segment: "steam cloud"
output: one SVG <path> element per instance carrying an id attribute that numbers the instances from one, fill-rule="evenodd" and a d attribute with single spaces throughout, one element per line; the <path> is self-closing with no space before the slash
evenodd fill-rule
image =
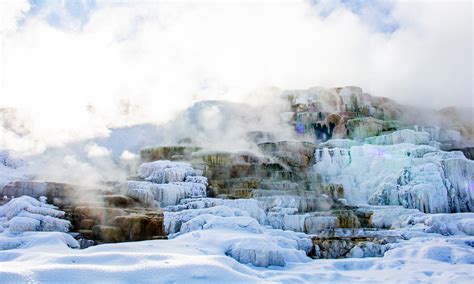
<path id="1" fill-rule="evenodd" d="M 50 147 L 57 147 L 95 137 L 108 137 L 111 127 L 129 126 L 147 122 L 165 124 L 196 101 L 216 99 L 248 104 L 262 111 L 272 112 L 261 107 L 273 101 L 277 90 L 264 88 L 273 86 L 283 89 L 302 89 L 317 85 L 329 87 L 355 85 L 374 95 L 389 97 L 405 104 L 440 108 L 447 105 L 473 107 L 472 74 L 472 3 L 468 1 L 445 2 L 381 1 L 366 5 L 360 1 L 307 1 L 189 1 L 172 3 L 165 1 L 96 2 L 92 7 L 89 1 L 77 2 L 83 14 L 76 16 L 67 11 L 67 1 L 40 9 L 33 13 L 28 1 L 6 1 L 0 3 L 1 32 L 0 59 L 0 111 L 9 115 L 0 126 L 0 148 L 27 155 L 40 154 Z M 81 146 L 89 161 L 110 159 L 110 150 L 99 145 L 88 144 Z M 220 114 L 210 112 L 205 120 L 213 130 Z M 76 166 L 77 158 L 72 154 L 68 164 Z M 126 150 L 123 161 L 136 157 Z"/>

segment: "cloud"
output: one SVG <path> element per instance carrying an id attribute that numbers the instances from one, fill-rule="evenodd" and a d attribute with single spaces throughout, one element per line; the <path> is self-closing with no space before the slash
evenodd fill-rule
<path id="1" fill-rule="evenodd" d="M 18 0 L 20 1 L 12 0 L 5 0 L 0 3 L 0 19 L 2 19 L 0 22 L 0 35 L 4 36 L 7 33 L 16 31 L 17 26 L 17 22 L 23 17 L 24 13 L 28 11 L 30 7 L 27 1 Z"/>
<path id="2" fill-rule="evenodd" d="M 16 150 L 37 153 L 48 147 L 98 136 L 108 136 L 109 128 L 152 121 L 159 123 L 166 122 L 177 113 L 197 101 L 205 99 L 222 99 L 235 102 L 262 103 L 256 91 L 268 86 L 276 86 L 282 89 L 306 88 L 317 85 L 332 86 L 356 85 L 375 95 L 391 97 L 403 103 L 438 108 L 449 105 L 472 105 L 472 3 L 468 1 L 447 2 L 371 1 L 366 4 L 360 1 L 254 1 L 191 1 L 171 3 L 166 1 L 98 1 L 93 6 L 81 1 L 80 8 L 66 7 L 65 3 L 27 13 L 28 2 L 8 1 L 1 4 L 3 22 L 1 28 L 0 107 L 13 107 L 30 118 L 28 137 L 15 135 L 2 128 L 12 138 L 0 140 L 0 148 L 12 148 L 20 141 L 27 144 Z M 59 20 L 50 21 L 55 13 Z"/>

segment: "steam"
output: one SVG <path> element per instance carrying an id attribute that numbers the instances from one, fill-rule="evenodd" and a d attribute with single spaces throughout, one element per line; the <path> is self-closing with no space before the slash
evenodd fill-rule
<path id="1" fill-rule="evenodd" d="M 3 1 L 0 5 L 1 33 L 0 57 L 0 114 L 10 109 L 0 125 L 0 148 L 28 156 L 40 157 L 44 163 L 62 165 L 64 171 L 43 168 L 43 172 L 52 171 L 65 179 L 80 179 L 84 174 L 92 180 L 100 180 L 105 175 L 123 177 L 116 164 L 136 160 L 137 149 L 123 149 L 117 154 L 114 149 L 89 140 L 109 137 L 113 127 L 126 127 L 150 122 L 159 125 L 161 133 L 155 143 L 172 143 L 180 138 L 193 137 L 207 147 L 238 149 L 243 142 L 233 138 L 242 136 L 247 131 L 262 128 L 275 129 L 284 137 L 288 132 L 275 123 L 280 106 L 276 99 L 280 89 L 303 89 L 318 85 L 329 87 L 349 85 L 361 86 L 365 92 L 394 99 L 404 104 L 440 108 L 450 105 L 472 107 L 472 5 L 471 1 L 439 2 L 383 1 L 373 6 L 361 4 L 362 8 L 356 11 L 341 1 L 255 1 L 238 2 L 187 1 L 174 3 L 157 1 L 97 2 L 94 8 L 87 9 L 87 17 L 79 19 L 67 13 L 65 3 L 52 5 L 33 14 L 28 1 Z M 240 105 L 238 113 L 245 112 L 249 120 L 229 119 L 227 112 L 218 107 L 209 107 L 197 117 L 181 116 L 186 109 L 201 100 L 223 100 Z M 60 18 L 59 24 L 50 22 L 52 13 Z M 202 128 L 189 127 L 194 118 Z M 72 143 L 76 149 L 57 150 Z M 228 140 L 219 139 L 225 134 Z"/>

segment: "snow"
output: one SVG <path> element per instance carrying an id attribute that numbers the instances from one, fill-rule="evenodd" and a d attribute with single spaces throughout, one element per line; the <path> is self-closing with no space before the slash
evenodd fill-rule
<path id="1" fill-rule="evenodd" d="M 152 279 L 156 282 L 310 282 L 333 281 L 354 282 L 416 282 L 457 281 L 461 283 L 470 281 L 474 275 L 472 268 L 474 261 L 474 237 L 470 236 L 474 231 L 474 213 L 438 214 L 426 214 L 414 209 L 407 209 L 400 206 L 369 206 L 364 209 L 373 211 L 372 223 L 392 229 L 387 235 L 403 234 L 406 239 L 394 244 L 385 245 L 366 243 L 356 246 L 350 252 L 352 259 L 310 259 L 306 255 L 312 248 L 312 242 L 306 234 L 266 227 L 257 220 L 263 212 L 256 200 L 226 200 L 211 198 L 183 199 L 176 205 L 166 207 L 175 211 L 165 212 L 165 220 L 174 231 L 169 240 L 160 240 L 102 245 L 79 250 L 77 241 L 67 234 L 60 232 L 11 232 L 11 220 L 19 218 L 19 224 L 37 226 L 31 215 L 43 213 L 43 218 L 54 218 L 63 214 L 51 206 L 26 196 L 12 200 L 0 208 L 0 222 L 5 229 L 0 235 L 0 278 L 7 282 L 23 282 L 33 279 L 38 282 L 48 282 L 66 279 L 71 282 L 97 281 L 118 282 L 146 282 Z M 302 214 L 293 216 L 303 216 L 307 222 L 313 218 L 321 218 L 313 221 L 320 224 L 333 222 L 331 217 Z M 292 224 L 299 223 L 300 219 L 287 221 Z M 251 211 L 257 218 L 251 217 Z M 384 257 L 372 258 L 380 255 Z"/>
<path id="2" fill-rule="evenodd" d="M 421 282 L 447 282 L 470 283 L 474 275 L 474 237 L 458 236 L 445 237 L 440 235 L 427 235 L 404 241 L 385 253 L 384 257 L 380 258 L 325 259 L 313 260 L 307 258 L 299 259 L 300 255 L 295 250 L 286 251 L 282 243 L 267 243 L 268 235 L 254 234 L 243 231 L 238 232 L 225 230 L 210 229 L 191 232 L 169 240 L 161 240 L 101 245 L 81 250 L 71 249 L 68 243 L 74 244 L 74 240 L 66 234 L 55 232 L 46 232 L 24 233 L 22 237 L 15 239 L 17 248 L 0 251 L 0 278 L 6 282 L 51 282 L 67 280 L 69 282 L 150 282 L 185 282 L 198 283 L 221 282 L 306 282 L 357 282 L 361 283 L 400 282 L 408 283 Z M 263 269 L 256 265 L 266 266 L 271 263 L 276 265 Z"/>

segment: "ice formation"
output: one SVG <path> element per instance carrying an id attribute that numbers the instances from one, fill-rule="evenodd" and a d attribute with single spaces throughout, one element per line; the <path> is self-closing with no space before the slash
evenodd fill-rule
<path id="1" fill-rule="evenodd" d="M 166 160 L 161 160 L 153 162 L 141 164 L 138 169 L 138 177 L 144 180 L 132 181 L 127 181 L 120 184 L 120 188 L 128 196 L 137 199 L 146 204 L 152 205 L 156 201 L 162 207 L 179 204 L 180 200 L 187 198 L 197 198 L 206 196 L 207 178 L 199 175 L 200 171 L 193 169 L 190 163 L 178 162 L 174 162 Z"/>
<path id="2" fill-rule="evenodd" d="M 398 229 L 402 228 L 403 229 L 418 230 L 427 233 L 434 233 L 444 235 L 467 235 L 474 236 L 474 213 L 452 213 L 448 214 L 444 213 L 436 214 L 426 214 L 414 209 L 408 209 L 396 206 L 385 206 L 381 207 L 369 207 L 373 214 L 371 218 L 373 226 L 379 228 Z"/>
<path id="3" fill-rule="evenodd" d="M 163 209 L 170 211 L 166 213 L 175 219 L 186 214 L 195 214 L 191 212 L 207 212 L 203 209 L 215 210 L 215 208 L 230 208 L 234 212 L 235 216 L 248 216 L 253 218 L 263 225 L 265 222 L 266 214 L 255 199 L 234 199 L 234 200 L 215 198 L 189 198 L 185 199 L 182 199 L 180 203 L 176 206 L 169 206 Z M 199 208 L 202 211 L 194 211 Z"/>
<path id="4" fill-rule="evenodd" d="M 189 209 L 182 211 L 165 215 L 167 229 L 171 232 L 179 232 L 170 236 L 175 237 L 188 234 L 196 231 L 207 230 L 215 230 L 225 232 L 230 237 L 224 240 L 225 244 L 225 253 L 242 263 L 250 263 L 256 266 L 283 266 L 287 262 L 304 262 L 308 261 L 306 254 L 310 251 L 312 246 L 309 237 L 304 234 L 300 234 L 290 231 L 284 231 L 272 229 L 268 229 L 259 224 L 257 220 L 248 216 L 246 212 L 221 205 L 219 206 L 202 209 Z M 238 238 L 239 233 L 251 234 L 245 238 Z M 229 234 L 236 231 L 235 235 Z M 251 242 L 252 246 L 246 246 Z"/>
<path id="5" fill-rule="evenodd" d="M 309 260 L 306 255 L 311 249 L 312 245 L 308 236 L 304 234 L 266 228 L 262 225 L 266 222 L 265 212 L 259 206 L 257 201 L 252 199 L 228 200 L 213 198 L 200 198 L 198 199 L 182 199 L 179 205 L 166 207 L 165 216 L 165 228 L 172 238 L 203 230 L 215 230 L 228 232 L 243 232 L 251 235 L 243 239 L 234 236 L 227 240 L 225 253 L 242 263 L 248 263 L 258 266 L 284 266 L 286 262 L 304 262 Z M 253 244 L 248 246 L 249 242 Z"/>
<path id="6" fill-rule="evenodd" d="M 362 204 L 367 203 L 377 205 L 402 205 L 407 208 L 415 208 L 428 213 L 469 212 L 474 210 L 474 193 L 473 189 L 474 167 L 474 162 L 465 158 L 461 152 L 442 152 L 431 146 L 403 143 L 392 145 L 370 145 L 354 146 L 349 149 L 333 148 L 317 149 L 315 155 L 316 162 L 314 168 L 315 172 L 322 178 L 323 182 L 343 184 L 349 202 Z"/>

